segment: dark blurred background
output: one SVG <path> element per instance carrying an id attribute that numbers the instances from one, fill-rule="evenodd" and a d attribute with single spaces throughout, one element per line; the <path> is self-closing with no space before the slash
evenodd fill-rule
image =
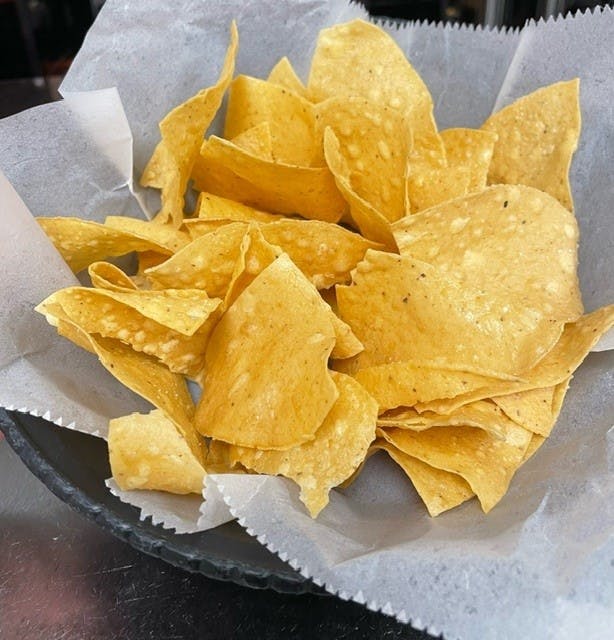
<path id="1" fill-rule="evenodd" d="M 57 88 L 71 61 L 78 50 L 89 27 L 105 0 L 0 0 L 0 117 L 42 102 L 57 98 Z M 603 4 L 613 4 L 614 0 L 606 2 L 593 0 L 364 0 L 363 3 L 373 15 L 407 19 L 480 24 L 490 26 L 521 26 L 528 19 L 568 13 Z"/>

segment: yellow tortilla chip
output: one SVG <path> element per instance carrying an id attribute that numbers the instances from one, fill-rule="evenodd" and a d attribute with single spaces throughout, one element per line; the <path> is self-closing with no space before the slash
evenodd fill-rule
<path id="1" fill-rule="evenodd" d="M 35 310 L 44 315 L 49 323 L 57 328 L 58 333 L 89 351 L 95 353 L 106 370 L 128 388 L 148 401 L 163 412 L 166 417 L 174 423 L 187 439 L 191 431 L 194 414 L 194 405 L 185 380 L 181 375 L 170 372 L 167 367 L 148 355 L 136 351 L 117 340 L 89 334 L 69 318 L 60 305 L 41 303 Z"/>
<path id="2" fill-rule="evenodd" d="M 523 462 L 524 456 L 532 436 L 531 432 L 515 424 L 507 429 L 505 439 L 495 438 L 481 429 L 463 426 L 447 427 L 438 427 L 419 432 L 403 429 L 379 429 L 378 434 L 406 454 L 412 456 L 433 467 L 457 474 L 465 479 L 477 496 L 485 513 L 491 510 L 503 497 L 516 470 Z"/>
<path id="3" fill-rule="evenodd" d="M 263 234 L 267 241 L 282 248 L 299 268 L 313 283 L 319 289 L 328 288 L 335 284 L 349 282 L 351 272 L 364 256 L 368 248 L 378 248 L 377 244 L 370 241 L 337 225 L 315 220 L 306 221 L 285 219 L 260 226 Z"/>
<path id="4" fill-rule="evenodd" d="M 364 367 L 400 361 L 437 362 L 444 366 L 471 371 L 482 370 L 499 375 L 515 375 L 529 369 L 549 350 L 559 337 L 563 326 L 518 305 L 514 307 L 512 302 L 504 296 L 484 298 L 480 290 L 463 288 L 435 268 L 408 255 L 401 256 L 369 250 L 353 272 L 353 283 L 349 286 L 336 286 L 339 315 L 352 329 L 365 348 L 360 357 L 360 366 Z"/>
<path id="5" fill-rule="evenodd" d="M 525 452 L 523 460 L 523 464 L 531 458 L 537 451 L 545 441 L 546 439 L 545 437 L 537 434 L 533 432 L 531 440 Z"/>
<path id="6" fill-rule="evenodd" d="M 324 150 L 327 164 L 334 177 L 337 187 L 349 204 L 351 217 L 363 236 L 368 239 L 381 244 L 391 251 L 396 251 L 396 244 L 393 238 L 389 221 L 366 201 L 356 193 L 350 181 L 350 172 L 347 163 L 341 154 L 339 142 L 331 128 L 327 128 L 324 133 Z"/>
<path id="7" fill-rule="evenodd" d="M 270 126 L 268 122 L 263 122 L 244 131 L 238 135 L 232 138 L 233 144 L 253 155 L 271 161 L 274 159 L 273 154 L 273 144 Z"/>
<path id="8" fill-rule="evenodd" d="M 350 173 L 350 182 L 357 195 L 368 203 L 390 221 L 399 220 L 405 213 L 405 190 L 404 177 L 407 160 L 412 144 L 412 135 L 410 127 L 402 114 L 389 106 L 375 103 L 360 97 L 333 97 L 317 105 L 316 114 L 319 137 L 321 141 L 327 126 L 332 129 L 339 143 L 339 153 L 343 156 Z"/>
<path id="9" fill-rule="evenodd" d="M 417 431 L 422 431 L 432 427 L 449 426 L 465 426 L 481 428 L 494 437 L 504 438 L 507 428 L 514 425 L 514 421 L 506 415 L 500 407 L 490 401 L 477 401 L 458 408 L 457 410 L 447 415 L 442 415 L 431 412 L 418 413 L 414 408 L 404 408 L 389 412 L 378 418 L 378 426 L 383 427 L 405 428 Z"/>
<path id="10" fill-rule="evenodd" d="M 246 225 L 242 223 L 232 223 L 195 240 L 162 264 L 147 270 L 145 274 L 155 288 L 171 288 L 202 289 L 211 297 L 224 297 L 231 279 L 235 265 L 240 253 L 240 245 L 246 230 Z"/>
<path id="11" fill-rule="evenodd" d="M 265 123 L 269 126 L 271 137 L 272 160 L 287 164 L 307 167 L 311 166 L 316 154 L 315 121 L 312 104 L 299 95 L 277 84 L 248 76 L 240 75 L 234 79 L 230 86 L 224 133 L 225 138 L 232 139 L 251 128 Z"/>
<path id="12" fill-rule="evenodd" d="M 170 246 L 160 243 L 159 238 L 155 239 L 148 234 L 145 226 L 140 227 L 142 235 L 135 234 L 134 229 L 130 232 L 119 230 L 109 226 L 76 218 L 37 218 L 37 221 L 74 273 L 78 273 L 92 263 L 111 257 L 121 256 L 136 251 L 153 251 L 159 254 L 170 255 L 175 251 Z M 154 226 L 149 223 L 148 227 Z"/>
<path id="13" fill-rule="evenodd" d="M 192 438 L 187 439 L 167 417 L 158 409 L 146 414 L 133 414 L 111 420 L 109 424 L 109 457 L 113 478 L 122 490 L 144 489 L 165 491 L 177 494 L 202 493 L 205 471 L 203 467 L 204 454 L 200 436 L 193 430 Z"/>
<path id="14" fill-rule="evenodd" d="M 432 364 L 402 361 L 358 369 L 354 374 L 356 378 L 378 402 L 380 413 L 399 407 L 408 407 L 421 403 L 429 403 L 444 398 L 455 398 L 472 391 L 478 393 L 493 386 L 497 382 L 495 378 L 479 373 Z M 340 368 L 335 362 L 335 369 Z"/>
<path id="15" fill-rule="evenodd" d="M 412 213 L 416 213 L 428 209 L 437 205 L 466 195 L 470 192 L 471 173 L 467 167 L 461 166 L 442 167 L 438 165 L 434 166 L 429 162 L 414 161 L 408 163 L 406 190 L 407 198 L 410 203 L 410 209 Z"/>
<path id="16" fill-rule="evenodd" d="M 267 78 L 268 82 L 276 84 L 287 89 L 304 98 L 308 98 L 306 87 L 297 75 L 288 58 L 284 56 L 277 63 L 273 68 Z"/>
<path id="17" fill-rule="evenodd" d="M 352 475 L 362 462 L 375 435 L 375 421 L 377 413 L 377 405 L 361 386 L 349 376 L 334 372 L 332 376 L 339 392 L 339 397 L 317 431 L 313 440 L 284 451 L 266 451 L 229 445 L 229 458 L 232 464 L 238 463 L 259 473 L 284 476 L 295 481 L 301 488 L 300 498 L 314 519 L 329 502 L 329 492 Z"/>
<path id="18" fill-rule="evenodd" d="M 190 237 L 186 232 L 168 225 L 150 221 L 141 220 L 125 216 L 107 216 L 104 225 L 111 228 L 126 232 L 137 237 L 148 238 L 154 241 L 174 253 L 190 242 Z"/>
<path id="19" fill-rule="evenodd" d="M 275 213 L 300 215 L 306 218 L 337 222 L 346 208 L 346 204 L 336 186 L 333 176 L 327 167 L 305 167 L 274 162 L 252 155 L 231 142 L 212 135 L 202 146 L 201 153 L 194 166 L 193 176 L 196 189 L 239 201 L 250 206 Z"/>
<path id="20" fill-rule="evenodd" d="M 577 148 L 581 124 L 581 116 L 579 102 L 579 79 L 569 81 L 557 83 L 540 89 L 520 99 L 493 115 L 482 125 L 482 129 L 496 133 L 498 137 L 489 171 L 488 180 L 490 184 L 521 184 L 537 188 L 550 194 L 569 210 L 574 209 L 568 176 L 573 154 Z"/>
<path id="21" fill-rule="evenodd" d="M 497 134 L 491 131 L 465 128 L 454 128 L 441 131 L 440 135 L 444 145 L 448 165 L 450 169 L 461 167 L 469 171 L 469 181 L 467 187 L 467 193 L 482 191 L 486 187 L 488 173 L 493 154 L 494 146 L 497 140 Z"/>
<path id="22" fill-rule="evenodd" d="M 468 483 L 459 475 L 445 471 L 429 465 L 417 458 L 406 454 L 390 443 L 379 438 L 374 446 L 385 451 L 401 468 L 409 478 L 426 507 L 430 515 L 434 517 L 463 503 L 475 495 Z"/>
<path id="23" fill-rule="evenodd" d="M 203 192 L 199 196 L 196 207 L 195 214 L 198 218 L 206 220 L 216 220 L 251 222 L 272 222 L 280 219 L 280 216 L 261 211 L 232 200 L 211 194 Z M 194 220 L 187 220 L 186 223 L 196 222 Z"/>
<path id="24" fill-rule="evenodd" d="M 583 316 L 575 322 L 567 324 L 558 342 L 534 368 L 524 374 L 522 380 L 514 381 L 497 381 L 481 389 L 469 391 L 452 399 L 419 403 L 416 408 L 421 412 L 428 410 L 440 413 L 448 413 L 465 404 L 484 398 L 489 398 L 565 383 L 582 362 L 602 335 L 614 325 L 614 305 L 610 305 Z M 560 394 L 560 390 L 555 393 L 555 405 Z"/>
<path id="25" fill-rule="evenodd" d="M 178 228 L 183 220 L 184 198 L 185 190 L 204 135 L 214 118 L 221 104 L 223 96 L 232 79 L 238 45 L 238 33 L 234 21 L 231 26 L 230 41 L 220 76 L 216 84 L 201 91 L 187 101 L 173 109 L 160 123 L 161 139 L 144 171 L 141 180 L 142 185 L 161 189 L 162 206 L 156 218 L 158 223 L 169 223 Z"/>
<path id="26" fill-rule="evenodd" d="M 320 32 L 312 62 L 307 87 L 312 100 L 317 103 L 332 97 L 363 97 L 374 103 L 383 104 L 400 112 L 406 119 L 414 134 L 415 149 L 433 149 L 433 140 L 438 138 L 433 112 L 433 101 L 426 86 L 393 39 L 377 26 L 361 20 L 355 20 L 348 23 L 333 26 Z M 443 156 L 443 147 L 440 140 L 434 154 Z"/>
<path id="27" fill-rule="evenodd" d="M 207 351 L 203 384 L 204 390 L 196 412 L 196 428 L 204 435 L 236 445 L 264 449 L 287 449 L 315 438 L 315 433 L 337 399 L 338 391 L 327 369 L 327 362 L 335 341 L 333 326 L 323 303 L 316 290 L 286 256 L 282 255 L 257 276 L 222 317 L 212 334 Z M 295 304 L 286 304 L 291 297 Z"/>
<path id="28" fill-rule="evenodd" d="M 575 217 L 551 197 L 530 187 L 499 185 L 479 193 L 442 204 L 419 215 L 409 216 L 392 225 L 393 233 L 401 254 L 426 262 L 438 268 L 443 275 L 459 283 L 464 289 L 481 291 L 491 302 L 493 316 L 499 308 L 505 315 L 505 308 L 518 318 L 519 331 L 532 331 L 552 320 L 568 322 L 576 319 L 583 313 L 577 274 L 577 255 L 578 229 Z M 512 329 L 503 320 L 502 330 L 509 333 Z"/>
<path id="29" fill-rule="evenodd" d="M 152 288 L 148 285 L 147 287 L 143 284 L 147 282 L 144 276 L 146 270 L 160 265 L 166 261 L 169 257 L 169 255 L 165 255 L 152 251 L 146 251 L 142 252 L 138 252 L 137 255 L 138 267 L 136 276 L 133 276 L 134 282 L 138 284 L 139 288 Z"/>
<path id="30" fill-rule="evenodd" d="M 234 268 L 224 301 L 225 310 L 232 305 L 236 299 L 262 271 L 281 255 L 282 250 L 266 241 L 259 228 L 254 224 L 250 224 L 241 242 L 239 257 Z"/>
<path id="31" fill-rule="evenodd" d="M 129 276 L 116 266 L 107 262 L 99 261 L 89 265 L 88 269 L 88 273 L 92 282 L 92 285 L 96 288 L 114 291 L 136 290 L 137 286 Z"/>
<path id="32" fill-rule="evenodd" d="M 379 246 L 337 225 L 315 220 L 282 219 L 268 224 L 257 223 L 266 242 L 281 248 L 318 289 L 328 288 L 337 283 L 349 282 L 351 271 L 363 257 L 367 249 Z M 206 229 L 204 236 L 197 236 L 200 221 L 192 221 L 188 226 L 196 237 L 193 243 L 171 258 L 158 268 L 148 271 L 146 275 L 158 286 L 174 286 L 203 288 L 213 296 L 222 296 L 227 288 L 232 269 L 239 256 L 239 246 L 248 228 L 248 223 L 235 222 L 222 225 L 213 230 Z"/>
<path id="33" fill-rule="evenodd" d="M 63 313 L 60 317 L 68 319 L 88 334 L 96 334 L 106 338 L 114 338 L 138 351 L 155 357 L 168 366 L 171 371 L 184 374 L 194 378 L 203 367 L 207 342 L 217 318 L 215 312 L 221 300 L 199 300 L 198 295 L 191 297 L 198 309 L 199 318 L 190 321 L 180 317 L 179 310 L 185 301 L 175 296 L 165 296 L 165 299 L 143 300 L 147 296 L 168 292 L 139 292 L 131 299 L 120 292 L 75 287 L 61 290 L 53 294 L 38 306 L 37 310 L 46 315 L 55 315 L 56 306 L 60 307 Z M 157 302 L 168 304 L 178 303 L 176 317 L 164 312 L 166 307 L 158 308 Z M 182 291 L 177 293 L 186 294 L 190 292 Z M 203 294 L 197 291 L 192 294 Z"/>
<path id="34" fill-rule="evenodd" d="M 493 401 L 513 420 L 518 424 L 533 432 L 546 436 L 550 433 L 553 424 L 552 417 L 552 406 L 555 387 L 551 386 L 543 388 L 531 389 L 523 392 L 495 397 Z"/>

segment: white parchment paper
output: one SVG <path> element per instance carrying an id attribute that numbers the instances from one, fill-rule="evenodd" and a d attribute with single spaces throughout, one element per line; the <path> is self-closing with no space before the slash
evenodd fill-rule
<path id="1" fill-rule="evenodd" d="M 314 522 L 298 502 L 296 488 L 284 479 L 258 476 L 209 476 L 206 501 L 111 489 L 119 498 L 140 507 L 143 516 L 185 532 L 208 528 L 233 515 L 266 545 L 330 591 L 451 638 L 603 638 L 609 635 L 614 609 L 614 482 L 611 475 L 614 462 L 614 353 L 592 353 L 575 377 L 554 435 L 514 479 L 510 493 L 487 517 L 472 502 L 435 519 L 428 518 L 409 482 L 384 456 L 374 456 L 357 482 L 347 492 L 333 492 L 331 503 Z M 65 100 L 0 121 L 0 167 L 17 192 L 0 176 L 0 267 L 3 305 L 0 311 L 0 405 L 38 414 L 86 432 L 104 436 L 108 418 L 149 408 L 115 381 L 90 356 L 58 337 L 31 308 L 54 289 L 74 283 L 74 278 L 29 215 L 76 215 L 99 221 L 109 214 L 146 215 L 155 211 L 155 201 L 133 187 L 158 139 L 157 122 L 169 109 L 216 79 L 226 47 L 230 20 L 237 19 L 241 41 L 236 71 L 265 77 L 278 58 L 287 54 L 304 80 L 319 29 L 366 13 L 340 0 L 257 1 L 222 0 L 133 3 L 107 0 L 61 88 Z M 572 169 L 572 182 L 581 232 L 580 277 L 587 310 L 614 301 L 614 186 L 609 174 L 614 163 L 614 14 L 609 8 L 569 19 L 529 25 L 519 32 L 430 25 L 386 26 L 432 89 L 439 127 L 478 126 L 494 109 L 549 82 L 580 76 L 584 128 Z M 614 346 L 611 335 L 602 341 L 602 349 Z"/>

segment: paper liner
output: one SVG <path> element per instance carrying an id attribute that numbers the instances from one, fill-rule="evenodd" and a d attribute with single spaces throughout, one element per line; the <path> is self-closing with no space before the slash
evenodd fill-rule
<path id="1" fill-rule="evenodd" d="M 149 518 L 154 525 L 159 525 L 166 529 L 172 529 L 179 534 L 189 534 L 213 528 L 234 519 L 215 484 L 211 482 L 205 484 L 202 497 L 195 494 L 181 496 L 158 491 L 122 491 L 114 480 L 110 478 L 105 482 L 111 493 L 124 502 L 140 509 L 140 521 Z"/>

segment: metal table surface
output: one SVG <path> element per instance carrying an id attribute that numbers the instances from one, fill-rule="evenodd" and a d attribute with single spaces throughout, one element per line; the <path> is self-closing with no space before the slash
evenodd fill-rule
<path id="1" fill-rule="evenodd" d="M 188 573 L 139 552 L 82 517 L 57 498 L 31 474 L 0 435 L 0 640 L 170 640 L 246 638 L 260 639 L 315 638 L 322 640 L 347 638 L 416 640 L 428 637 L 381 614 L 374 613 L 359 605 L 328 596 L 306 595 L 297 596 L 254 590 Z M 45 86 L 30 80 L 0 82 L 0 118 L 51 99 Z"/>
<path id="2" fill-rule="evenodd" d="M 111 640 L 171 640 L 238 638 L 270 639 L 283 638 L 318 638 L 322 640 L 344 638 L 380 638 L 416 640 L 425 636 L 383 615 L 371 612 L 357 604 L 344 602 L 333 597 L 310 595 L 294 596 L 250 589 L 188 573 L 136 551 L 79 515 L 57 498 L 30 473 L 5 441 L 0 441 L 0 639 L 5 640 Z"/>

